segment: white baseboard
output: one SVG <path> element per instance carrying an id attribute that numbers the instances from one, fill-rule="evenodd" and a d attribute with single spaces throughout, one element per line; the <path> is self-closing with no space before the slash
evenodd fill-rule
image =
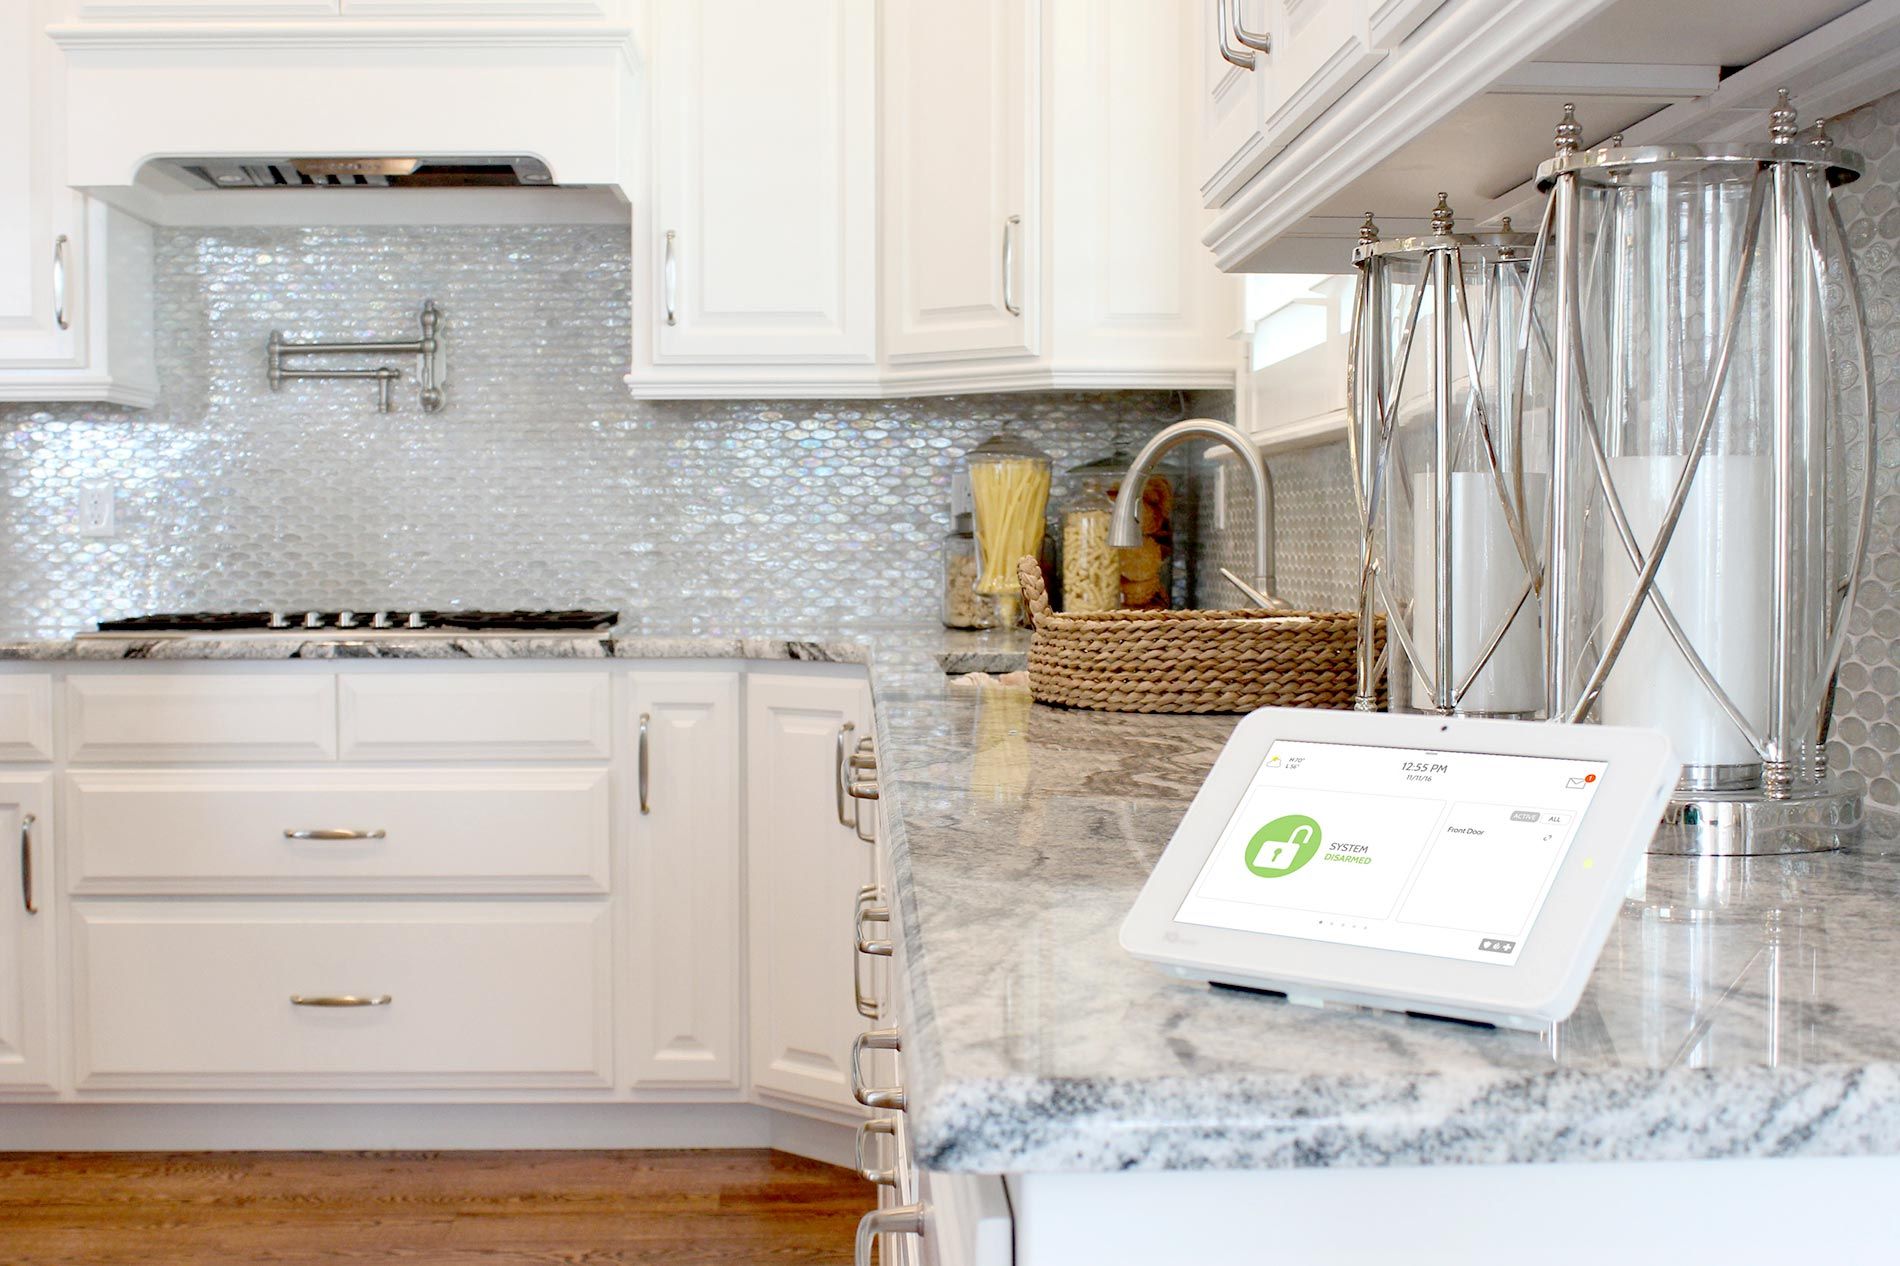
<path id="1" fill-rule="evenodd" d="M 633 1149 L 770 1147 L 832 1163 L 850 1165 L 852 1136 L 847 1126 L 803 1119 L 747 1104 L 115 1104 L 51 1103 L 0 1105 L 0 1151 L 518 1149 Z"/>

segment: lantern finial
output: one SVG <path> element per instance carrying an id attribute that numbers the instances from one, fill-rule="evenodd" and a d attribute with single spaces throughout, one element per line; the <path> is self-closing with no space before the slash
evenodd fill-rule
<path id="1" fill-rule="evenodd" d="M 1555 147 L 1557 154 L 1563 155 L 1574 153 L 1580 148 L 1582 129 L 1576 117 L 1574 103 L 1565 102 L 1563 106 L 1563 114 L 1555 132 Z"/>
<path id="2" fill-rule="evenodd" d="M 1447 194 L 1442 191 L 1438 195 L 1438 201 L 1431 214 L 1431 223 L 1432 231 L 1435 236 L 1449 236 L 1454 228 L 1454 213 L 1447 201 Z"/>
<path id="3" fill-rule="evenodd" d="M 1791 104 L 1789 89 L 1783 88 L 1777 92 L 1777 104 L 1770 117 L 1771 138 L 1775 144 L 1790 144 L 1795 140 L 1797 133 L 1797 115 Z"/>
<path id="4" fill-rule="evenodd" d="M 1364 214 L 1363 221 L 1358 231 L 1358 242 L 1367 245 L 1377 242 L 1380 236 L 1380 231 L 1374 220 L 1374 214 L 1369 211 Z"/>
<path id="5" fill-rule="evenodd" d="M 1819 154 L 1825 155 L 1833 148 L 1833 140 L 1826 132 L 1826 118 L 1817 118 L 1811 128 L 1807 144 Z"/>

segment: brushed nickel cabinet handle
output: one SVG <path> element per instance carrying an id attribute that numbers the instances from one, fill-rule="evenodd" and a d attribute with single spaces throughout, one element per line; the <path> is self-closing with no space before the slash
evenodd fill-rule
<path id="1" fill-rule="evenodd" d="M 38 909 L 34 897 L 34 881 L 32 839 L 32 828 L 36 822 L 36 815 L 26 812 L 21 818 L 20 841 L 21 852 L 20 859 L 23 905 L 27 915 L 37 915 Z"/>
<path id="2" fill-rule="evenodd" d="M 1237 9 L 1240 0 L 1216 0 L 1216 21 L 1218 50 L 1223 59 L 1240 69 L 1251 71 L 1256 70 L 1256 56 L 1245 48 L 1235 49 L 1229 42 L 1230 32 L 1236 31 L 1239 25 Z"/>
<path id="3" fill-rule="evenodd" d="M 857 1228 L 854 1253 L 854 1266 L 871 1266 L 876 1238 L 881 1234 L 908 1234 L 924 1236 L 927 1211 L 925 1205 L 915 1204 L 873 1210 L 862 1217 Z"/>
<path id="4" fill-rule="evenodd" d="M 292 1005 L 304 1007 L 337 1008 L 381 1007 L 390 1005 L 393 1000 L 390 994 L 369 996 L 347 995 L 321 995 L 315 996 L 291 995 L 289 999 Z"/>
<path id="5" fill-rule="evenodd" d="M 282 832 L 285 839 L 303 841 L 344 841 L 381 840 L 386 838 L 386 831 L 382 828 L 359 829 L 353 828 L 329 828 L 299 829 L 287 828 Z"/>
<path id="6" fill-rule="evenodd" d="M 639 812 L 644 815 L 650 814 L 650 713 L 641 713 L 639 720 L 637 758 Z"/>
<path id="7" fill-rule="evenodd" d="M 854 1099 L 861 1105 L 875 1109 L 904 1111 L 907 1107 L 907 1093 L 902 1087 L 874 1088 L 865 1085 L 862 1063 L 863 1052 L 869 1050 L 901 1051 L 901 1038 L 897 1028 L 864 1031 L 855 1037 L 850 1050 L 849 1065 L 850 1084 Z"/>
<path id="8" fill-rule="evenodd" d="M 897 1168 L 879 1169 L 872 1167 L 866 1160 L 866 1142 L 872 1135 L 881 1135 L 895 1139 L 898 1123 L 894 1117 L 873 1118 L 860 1122 L 855 1143 L 856 1167 L 861 1176 L 867 1181 L 877 1185 L 896 1185 L 899 1177 Z"/>
<path id="9" fill-rule="evenodd" d="M 53 248 L 52 275 L 55 322 L 60 330 L 70 329 L 70 315 L 68 308 L 69 262 L 69 237 L 61 233 L 55 239 Z"/>
<path id="10" fill-rule="evenodd" d="M 854 722 L 846 721 L 840 726 L 837 734 L 834 776 L 837 818 L 841 826 L 854 827 L 854 818 L 849 811 L 846 800 L 846 765 L 849 737 L 855 730 Z"/>
<path id="11" fill-rule="evenodd" d="M 665 325 L 677 326 L 677 306 L 678 272 L 676 253 L 676 232 L 668 229 L 664 235 L 662 274 L 664 313 Z"/>
<path id="12" fill-rule="evenodd" d="M 890 915 L 888 907 L 866 904 L 858 906 L 854 927 L 854 940 L 857 954 L 874 957 L 892 957 L 894 953 L 894 940 L 869 940 L 864 926 L 871 921 L 889 923 Z"/>
<path id="13" fill-rule="evenodd" d="M 1254 34 L 1246 29 L 1242 9 L 1245 0 L 1231 0 L 1232 28 L 1234 38 L 1245 48 L 1263 54 L 1271 54 L 1271 34 Z M 1250 69 L 1257 67 L 1257 58 L 1250 60 Z"/>
<path id="14" fill-rule="evenodd" d="M 1004 224 L 1002 258 L 1002 284 L 1003 302 L 1006 312 L 1013 317 L 1020 317 L 1023 309 L 1014 297 L 1014 282 L 1016 249 L 1015 244 L 1017 230 L 1021 223 L 1021 215 L 1010 215 Z"/>

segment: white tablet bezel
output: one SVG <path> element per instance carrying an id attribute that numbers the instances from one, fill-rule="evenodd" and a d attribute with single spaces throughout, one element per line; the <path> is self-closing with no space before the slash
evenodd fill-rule
<path id="1" fill-rule="evenodd" d="M 1657 731 L 1639 729 L 1438 716 L 1269 708 L 1242 719 L 1160 858 L 1120 931 L 1123 948 L 1182 977 L 1282 991 L 1297 1000 L 1340 1002 L 1532 1029 L 1544 1028 L 1573 1011 L 1680 772 L 1667 738 Z M 1179 922 L 1176 916 L 1276 740 L 1599 761 L 1607 766 L 1514 964 L 1496 964 Z"/>

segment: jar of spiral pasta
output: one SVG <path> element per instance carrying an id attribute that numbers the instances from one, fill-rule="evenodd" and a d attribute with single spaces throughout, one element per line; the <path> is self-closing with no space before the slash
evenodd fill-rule
<path id="1" fill-rule="evenodd" d="M 1142 540 L 1138 547 L 1117 550 L 1107 544 L 1114 503 L 1131 458 L 1123 452 L 1071 469 L 1077 491 L 1064 503 L 1061 515 L 1061 609 L 1069 614 L 1132 608 L 1165 608 L 1171 605 L 1172 555 L 1172 486 L 1167 476 L 1152 472 L 1144 488 L 1137 518 Z"/>
<path id="2" fill-rule="evenodd" d="M 1017 625 L 1021 604 L 1016 565 L 1023 556 L 1041 556 L 1051 478 L 1051 458 L 1022 439 L 999 432 L 969 452 L 966 458 L 973 507 L 978 566 L 977 592 L 995 598 L 998 624 L 1006 628 Z"/>
<path id="3" fill-rule="evenodd" d="M 1070 473 L 1077 480 L 1074 493 L 1064 502 L 1060 515 L 1060 544 L 1061 610 L 1070 613 L 1099 612 L 1119 609 L 1122 605 L 1120 551 L 1109 545 L 1109 533 L 1114 504 L 1109 492 L 1121 473 L 1111 468 L 1112 458 L 1071 469 Z"/>

